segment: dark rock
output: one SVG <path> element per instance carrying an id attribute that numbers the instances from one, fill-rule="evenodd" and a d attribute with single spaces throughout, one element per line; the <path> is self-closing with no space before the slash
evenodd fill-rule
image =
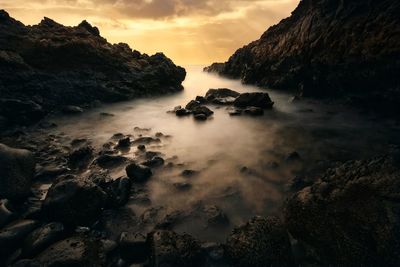
<path id="1" fill-rule="evenodd" d="M 195 170 L 191 170 L 187 169 L 187 170 L 182 171 L 181 176 L 186 177 L 192 177 L 198 174 L 199 172 Z"/>
<path id="2" fill-rule="evenodd" d="M 75 150 L 71 152 L 68 156 L 68 163 L 71 168 L 77 169 L 81 169 L 85 167 L 90 163 L 94 156 L 93 153 L 94 153 L 94 149 L 90 146 L 86 146 Z"/>
<path id="3" fill-rule="evenodd" d="M 146 137 L 140 137 L 136 139 L 130 144 L 145 144 L 143 145 L 154 143 L 159 143 L 162 141 L 158 138 Z"/>
<path id="4" fill-rule="evenodd" d="M 217 227 L 224 226 L 222 227 L 229 225 L 230 221 L 226 214 L 218 207 L 214 205 L 207 205 L 203 207 L 203 211 L 206 215 L 207 219 L 207 226 Z"/>
<path id="5" fill-rule="evenodd" d="M 83 113 L 83 109 L 77 106 L 73 106 L 69 105 L 70 106 L 64 106 L 61 111 L 65 114 L 72 115 L 76 114 L 80 114 Z"/>
<path id="6" fill-rule="evenodd" d="M 30 189 L 32 181 L 35 171 L 35 161 L 33 155 L 30 151 L 26 150 L 18 149 L 11 148 L 5 145 L 0 144 L 0 198 L 18 199 L 26 196 L 30 193 Z"/>
<path id="7" fill-rule="evenodd" d="M 238 109 L 233 109 L 235 110 L 230 110 L 229 113 L 230 116 L 238 116 L 242 115 L 242 110 Z"/>
<path id="8" fill-rule="evenodd" d="M 244 93 L 237 97 L 234 102 L 234 106 L 241 108 L 252 107 L 262 108 L 263 109 L 272 108 L 273 104 L 274 104 L 267 93 L 261 93 L 258 92 L 254 93 Z"/>
<path id="9" fill-rule="evenodd" d="M 40 105 L 30 100 L 9 99 L 5 99 L 1 98 L 0 101 L 0 116 L 7 118 L 7 124 L 18 124 L 27 125 L 37 121 L 41 119 L 45 116 L 45 112 Z"/>
<path id="10" fill-rule="evenodd" d="M 130 137 L 125 137 L 127 138 L 123 138 L 118 141 L 117 148 L 129 148 L 131 144 L 131 142 Z"/>
<path id="11" fill-rule="evenodd" d="M 54 222 L 43 226 L 35 230 L 27 237 L 23 243 L 21 256 L 24 258 L 33 258 L 45 249 L 54 243 L 59 241 L 65 237 L 66 231 L 63 224 Z"/>
<path id="12" fill-rule="evenodd" d="M 119 247 L 121 258 L 127 262 L 132 263 L 141 263 L 145 261 L 149 258 L 150 254 L 150 248 L 147 242 L 146 237 L 141 234 L 137 233 L 132 233 L 122 232 L 119 241 Z"/>
<path id="13" fill-rule="evenodd" d="M 201 104 L 201 103 L 197 101 L 193 100 L 191 100 L 185 107 L 185 109 L 192 111 L 194 109 L 202 105 Z"/>
<path id="14" fill-rule="evenodd" d="M 122 133 L 116 133 L 110 138 L 114 140 L 118 140 L 126 137 L 125 136 L 123 133 Z"/>
<path id="15" fill-rule="evenodd" d="M 164 165 L 165 162 L 163 158 L 157 156 L 153 158 L 142 163 L 142 165 L 153 168 L 159 167 L 163 165 Z"/>
<path id="16" fill-rule="evenodd" d="M 156 157 L 160 155 L 160 152 L 150 151 L 146 151 L 145 156 L 146 159 L 154 159 L 152 158 Z"/>
<path id="17" fill-rule="evenodd" d="M 292 162 L 300 161 L 301 159 L 301 157 L 298 152 L 295 151 L 291 153 L 287 156 L 286 161 L 287 162 L 289 163 Z"/>
<path id="18" fill-rule="evenodd" d="M 100 156 L 96 159 L 96 163 L 102 168 L 108 169 L 110 168 L 114 168 L 120 166 L 128 160 L 127 158 L 119 155 L 111 155 L 105 154 Z"/>
<path id="19" fill-rule="evenodd" d="M 58 242 L 52 245 L 38 256 L 34 259 L 42 266 L 56 267 L 57 266 L 81 266 L 79 267 L 88 266 L 105 266 L 106 258 L 109 248 L 101 240 L 85 237 L 76 236 Z"/>
<path id="20" fill-rule="evenodd" d="M 69 169 L 64 167 L 51 166 L 48 166 L 41 168 L 38 172 L 35 177 L 35 180 L 46 181 L 48 181 L 57 178 L 57 177 L 66 173 L 70 170 Z"/>
<path id="21" fill-rule="evenodd" d="M 148 237 L 151 249 L 151 256 L 150 260 L 151 266 L 180 266 L 184 267 L 195 266 L 200 266 L 202 263 L 202 253 L 201 248 L 197 241 L 187 234 L 179 235 L 171 231 L 162 230 L 151 233 Z"/>
<path id="22" fill-rule="evenodd" d="M 203 114 L 196 114 L 198 115 L 194 115 L 194 119 L 198 121 L 206 121 L 207 119 L 207 115 Z"/>
<path id="23" fill-rule="evenodd" d="M 130 178 L 135 182 L 139 183 L 143 183 L 147 181 L 152 175 L 152 172 L 150 168 L 146 166 L 141 165 L 134 163 L 132 163 L 126 167 L 126 172 L 129 178 Z"/>
<path id="24" fill-rule="evenodd" d="M 201 96 L 196 96 L 196 99 L 195 100 L 201 104 L 205 104 L 207 101 L 205 97 Z"/>
<path id="25" fill-rule="evenodd" d="M 290 198 L 285 209 L 285 217 L 287 226 L 291 234 L 297 239 L 310 245 L 324 265 L 341 266 L 398 266 L 400 262 L 400 257 L 397 249 L 400 245 L 400 222 L 398 206 L 400 182 L 398 178 L 400 174 L 399 167 L 395 165 L 390 157 L 380 157 L 369 160 L 359 161 L 350 161 L 319 175 L 320 179 L 310 186 L 303 189 Z"/>
<path id="26" fill-rule="evenodd" d="M 173 184 L 175 188 L 181 191 L 187 191 L 191 189 L 192 188 L 192 184 L 184 182 L 180 183 L 175 183 Z"/>
<path id="27" fill-rule="evenodd" d="M 14 251 L 20 244 L 26 236 L 39 226 L 39 222 L 32 220 L 18 220 L 8 225 L 4 228 L 0 230 L 0 260 L 5 256 L 10 255 L 10 253 Z"/>
<path id="28" fill-rule="evenodd" d="M 234 229 L 232 233 L 228 238 L 226 243 L 225 250 L 227 257 L 234 266 L 257 266 L 261 267 L 266 266 L 293 266 L 291 248 L 289 237 L 282 222 L 278 218 L 272 217 L 265 218 L 259 217 L 255 217 L 246 224 Z"/>
<path id="29" fill-rule="evenodd" d="M 101 186 L 104 191 L 106 192 L 107 196 L 106 206 L 112 208 L 119 207 L 125 205 L 128 201 L 130 197 L 131 187 L 132 187 L 132 183 L 130 179 L 126 177 L 121 177 L 117 179 L 107 183 L 103 186 Z"/>
<path id="30" fill-rule="evenodd" d="M 199 107 L 195 107 L 192 111 L 193 115 L 198 115 L 203 114 L 207 117 L 212 116 L 214 112 L 210 110 L 210 109 L 205 106 L 197 106 Z"/>
<path id="31" fill-rule="evenodd" d="M 6 203 L 6 200 L 0 200 L 0 229 L 6 225 L 17 216 L 7 207 Z"/>
<path id="32" fill-rule="evenodd" d="M 247 107 L 244 111 L 244 113 L 252 116 L 260 116 L 264 115 L 264 110 L 262 108 L 254 107 Z"/>
<path id="33" fill-rule="evenodd" d="M 225 88 L 221 88 L 219 89 L 209 89 L 206 94 L 205 98 L 206 100 L 215 104 L 225 105 L 232 104 L 236 98 L 240 95 L 239 93 L 230 89 Z"/>
<path id="34" fill-rule="evenodd" d="M 201 246 L 202 250 L 205 252 L 206 256 L 206 261 L 205 266 L 214 266 L 214 264 L 223 263 L 224 259 L 224 254 L 225 254 L 223 245 L 222 245 L 215 243 L 207 242 L 209 243 L 203 243 Z"/>
<path id="35" fill-rule="evenodd" d="M 191 114 L 191 111 L 190 111 L 186 109 L 182 108 L 183 109 L 179 109 L 175 111 L 176 116 L 180 117 L 187 116 Z"/>
<path id="36" fill-rule="evenodd" d="M 146 149 L 145 145 L 140 145 L 136 147 L 138 148 L 137 149 L 141 151 L 145 151 Z"/>
<path id="37" fill-rule="evenodd" d="M 55 221 L 59 221 L 68 225 L 85 226 L 89 226 L 96 221 L 99 216 L 104 205 L 107 197 L 103 190 L 92 182 L 80 179 L 76 179 L 74 180 L 66 180 L 52 185 L 49 190 L 43 204 L 43 210 L 47 217 Z"/>
<path id="38" fill-rule="evenodd" d="M 101 111 L 100 116 L 107 117 L 114 117 L 115 115 L 111 113 L 103 112 L 102 113 Z"/>

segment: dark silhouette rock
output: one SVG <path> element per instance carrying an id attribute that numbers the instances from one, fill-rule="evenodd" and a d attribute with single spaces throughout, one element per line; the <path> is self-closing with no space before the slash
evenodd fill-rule
<path id="1" fill-rule="evenodd" d="M 247 107 L 244 111 L 245 114 L 252 116 L 260 116 L 264 115 L 264 110 L 262 108 L 254 107 Z"/>
<path id="2" fill-rule="evenodd" d="M 125 157 L 118 155 L 111 155 L 105 154 L 100 156 L 96 159 L 96 163 L 101 167 L 107 169 L 114 168 L 119 166 L 126 162 L 128 159 Z"/>
<path id="3" fill-rule="evenodd" d="M 77 179 L 73 180 L 66 180 L 52 185 L 49 190 L 43 204 L 43 210 L 46 216 L 50 219 L 64 223 L 68 225 L 83 226 L 89 226 L 96 221 L 96 219 L 100 216 L 102 208 L 104 207 L 107 196 L 105 192 L 98 186 L 92 182 L 86 180 Z"/>
<path id="4" fill-rule="evenodd" d="M 26 26 L 9 16 L 5 11 L 1 9 L 0 38 L 0 82 L 1 102 L 5 101 L 6 105 L 0 104 L 0 115 L 8 119 L 8 123 L 19 124 L 32 123 L 51 111 L 60 110 L 67 106 L 87 106 L 95 102 L 112 102 L 125 100 L 148 95 L 178 91 L 183 89 L 181 83 L 184 79 L 186 74 L 184 69 L 175 65 L 171 60 L 161 53 L 150 56 L 134 51 L 126 44 L 112 44 L 100 36 L 99 29 L 84 21 L 75 27 L 64 26 L 48 18 L 43 19 L 38 25 Z M 16 110 L 17 105 L 22 108 Z"/>
<path id="5" fill-rule="evenodd" d="M 105 204 L 106 207 L 113 208 L 117 208 L 122 206 L 126 204 L 128 201 L 130 197 L 131 190 L 132 184 L 131 180 L 127 177 L 120 177 L 120 178 L 107 182 L 104 184 L 99 186 L 104 190 L 104 191 L 107 195 L 107 200 Z"/>
<path id="6" fill-rule="evenodd" d="M 258 267 L 269 266 L 293 266 L 291 248 L 289 237 L 283 224 L 278 218 L 272 217 L 263 218 L 261 217 L 256 217 L 243 225 L 234 229 L 232 233 L 227 240 L 225 250 L 227 257 L 234 266 L 254 266 Z"/>
<path id="7" fill-rule="evenodd" d="M 147 181 L 152 175 L 152 172 L 150 168 L 146 166 L 134 163 L 132 163 L 126 167 L 126 172 L 128 177 L 130 178 L 135 182 L 139 183 L 143 183 Z"/>
<path id="8" fill-rule="evenodd" d="M 199 106 L 195 107 L 192 111 L 192 112 L 194 116 L 202 114 L 206 116 L 207 117 L 208 117 L 214 114 L 214 112 L 205 106 Z"/>
<path id="9" fill-rule="evenodd" d="M 207 119 L 207 115 L 201 113 L 199 114 L 194 115 L 194 119 L 198 121 L 206 121 Z"/>
<path id="10" fill-rule="evenodd" d="M 248 83 L 285 90 L 295 90 L 298 95 L 323 97 L 330 96 L 352 96 L 352 103 L 362 105 L 369 109 L 380 109 L 399 110 L 400 92 L 399 84 L 400 78 L 400 35 L 398 34 L 400 22 L 400 3 L 396 0 L 372 1 L 356 0 L 348 1 L 326 0 L 302 0 L 289 18 L 284 19 L 278 24 L 271 27 L 257 40 L 239 49 L 224 63 L 216 63 L 204 69 L 232 77 L 241 78 L 244 83 Z"/>
<path id="11" fill-rule="evenodd" d="M 80 169 L 84 168 L 85 167 L 90 163 L 94 156 L 94 149 L 90 146 L 85 146 L 71 152 L 68 156 L 68 164 L 71 168 Z"/>
<path id="12" fill-rule="evenodd" d="M 165 161 L 164 159 L 158 156 L 157 156 L 153 157 L 153 158 L 142 163 L 142 165 L 153 168 L 159 167 L 164 165 Z"/>
<path id="13" fill-rule="evenodd" d="M 205 97 L 206 100 L 212 103 L 222 105 L 228 105 L 233 103 L 236 98 L 240 95 L 239 93 L 230 89 L 225 88 L 222 88 L 218 89 L 209 89 L 206 94 Z"/>
<path id="14" fill-rule="evenodd" d="M 195 100 L 191 100 L 185 107 L 185 109 L 190 110 L 191 110 L 191 111 L 200 106 L 201 106 L 201 103 Z"/>
<path id="15" fill-rule="evenodd" d="M 180 117 L 187 116 L 191 114 L 191 111 L 188 110 L 184 108 L 180 108 L 182 109 L 177 109 L 175 112 L 176 116 Z"/>
<path id="16" fill-rule="evenodd" d="M 141 263 L 148 259 L 150 255 L 150 248 L 147 242 L 147 238 L 143 235 L 138 233 L 134 233 L 122 232 L 119 241 L 119 247 L 121 258 L 127 262 L 132 263 Z"/>
<path id="17" fill-rule="evenodd" d="M 18 199 L 26 196 L 30 193 L 30 189 L 34 175 L 35 171 L 35 162 L 33 154 L 27 150 L 17 149 L 11 148 L 5 145 L 0 144 L 0 198 Z"/>
<path id="18" fill-rule="evenodd" d="M 266 93 L 261 93 L 258 92 L 254 93 L 244 93 L 237 97 L 233 103 L 235 107 L 243 108 L 250 107 L 255 107 L 264 109 L 271 108 L 272 108 L 274 102 L 272 102 L 268 94 Z"/>

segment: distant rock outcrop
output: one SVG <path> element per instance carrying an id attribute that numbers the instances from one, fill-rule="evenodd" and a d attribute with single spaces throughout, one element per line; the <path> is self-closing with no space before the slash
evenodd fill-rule
<path id="1" fill-rule="evenodd" d="M 358 100 L 362 100 L 371 108 L 400 102 L 400 2 L 396 0 L 302 0 L 290 17 L 273 26 L 264 33 L 259 40 L 253 42 L 235 52 L 226 63 L 215 63 L 204 70 L 236 78 L 241 78 L 244 82 L 278 89 L 293 90 L 308 96 L 356 96 Z"/>
<path id="2" fill-rule="evenodd" d="M 95 101 L 106 102 L 112 102 L 129 99 L 140 96 L 177 91 L 183 88 L 181 84 L 185 77 L 186 73 L 184 69 L 175 65 L 172 61 L 161 53 L 150 56 L 133 50 L 125 43 L 111 44 L 101 37 L 98 29 L 85 21 L 74 27 L 66 27 L 48 18 L 44 18 L 38 25 L 27 26 L 12 18 L 4 10 L 0 10 L 0 101 L 8 105 L 0 105 L 0 117 L 6 118 L 9 123 L 29 123 L 54 110 L 60 109 L 65 105 L 87 105 Z"/>

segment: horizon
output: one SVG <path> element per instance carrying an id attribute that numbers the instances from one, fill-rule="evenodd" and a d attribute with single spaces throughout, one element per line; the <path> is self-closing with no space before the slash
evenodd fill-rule
<path id="1" fill-rule="evenodd" d="M 298 4 L 300 0 L 257 0 L 243 1 L 239 0 L 229 1 L 215 1 L 170 0 L 166 1 L 156 0 L 119 1 L 111 0 L 30 0 L 26 1 L 18 0 L 4 0 L 0 2 L 1 7 L 13 17 L 26 25 L 36 25 L 45 17 L 51 18 L 57 22 L 67 26 L 75 26 L 84 20 L 99 28 L 100 34 L 110 42 L 115 43 L 123 42 L 128 44 L 131 48 L 150 55 L 160 51 L 173 60 L 176 64 L 185 66 L 192 65 L 208 65 L 214 62 L 224 62 L 239 48 L 257 39 L 271 26 L 288 17 Z"/>

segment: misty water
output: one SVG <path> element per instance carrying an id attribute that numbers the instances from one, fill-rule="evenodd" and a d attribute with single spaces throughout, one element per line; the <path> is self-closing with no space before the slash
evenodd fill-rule
<path id="1" fill-rule="evenodd" d="M 142 185 L 137 193 L 145 195 L 150 201 L 132 201 L 127 205 L 139 216 L 150 209 L 162 212 L 161 217 L 175 212 L 192 210 L 200 206 L 217 206 L 229 217 L 229 226 L 209 226 L 203 219 L 192 214 L 173 225 L 173 230 L 180 232 L 187 232 L 203 240 L 222 241 L 232 228 L 256 215 L 280 214 L 281 207 L 289 193 L 289 184 L 294 177 L 308 172 L 315 173 L 340 161 L 351 159 L 368 157 L 385 152 L 390 144 L 398 142 L 399 126 L 389 121 L 383 122 L 354 111 L 345 111 L 342 106 L 325 105 L 312 100 L 288 101 L 292 95 L 241 84 L 240 81 L 227 79 L 203 72 L 200 66 L 185 67 L 188 74 L 184 83 L 185 91 L 170 95 L 148 98 L 104 106 L 88 111 L 82 115 L 70 117 L 54 118 L 59 127 L 51 131 L 75 138 L 88 138 L 94 147 L 100 147 L 116 133 L 131 135 L 133 139 L 142 136 L 154 136 L 158 131 L 169 136 L 160 138 L 162 143 L 148 145 L 147 150 L 161 152 L 164 159 L 175 164 L 173 166 L 156 169 L 154 175 L 146 185 Z M 195 121 L 192 116 L 180 118 L 167 111 L 178 105 L 184 106 L 198 95 L 204 95 L 209 88 L 228 88 L 241 92 L 267 91 L 275 103 L 274 108 L 266 111 L 263 117 L 240 116 L 230 117 L 225 106 L 208 106 L 215 112 L 212 118 L 204 122 Z M 302 157 L 300 161 L 286 162 L 287 155 L 295 151 Z M 187 169 L 199 171 L 197 175 L 190 177 L 181 176 L 182 171 Z M 188 190 L 180 190 L 175 187 L 174 183 L 188 183 L 192 185 Z M 124 168 L 120 168 L 110 172 L 114 178 L 124 175 Z M 134 158 L 138 148 L 133 146 L 130 151 L 123 152 L 124 155 Z M 101 112 L 111 113 L 115 116 L 100 116 Z"/>

